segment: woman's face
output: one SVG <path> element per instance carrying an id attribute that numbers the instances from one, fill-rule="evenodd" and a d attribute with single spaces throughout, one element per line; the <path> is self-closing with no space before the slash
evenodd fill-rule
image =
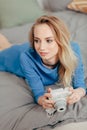
<path id="1" fill-rule="evenodd" d="M 58 60 L 58 45 L 55 40 L 53 33 L 50 27 L 46 24 L 39 24 L 41 25 L 36 25 L 34 29 L 34 47 L 36 51 L 40 56 L 44 63 L 46 63 L 55 64 Z"/>

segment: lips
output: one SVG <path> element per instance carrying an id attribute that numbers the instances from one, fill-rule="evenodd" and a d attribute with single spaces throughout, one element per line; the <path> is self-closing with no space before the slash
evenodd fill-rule
<path id="1" fill-rule="evenodd" d="M 41 56 L 45 56 L 49 53 L 45 52 L 40 52 L 40 53 Z"/>

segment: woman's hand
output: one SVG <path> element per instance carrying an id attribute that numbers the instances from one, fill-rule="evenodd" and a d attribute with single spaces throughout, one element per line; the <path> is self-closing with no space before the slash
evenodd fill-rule
<path id="1" fill-rule="evenodd" d="M 45 93 L 42 97 L 41 95 L 38 100 L 38 104 L 42 106 L 42 107 L 46 109 L 47 108 L 52 108 L 54 104 L 54 101 L 53 100 L 49 100 L 50 97 L 51 99 L 52 95 L 50 93 L 51 89 L 49 87 L 48 92 L 49 93 Z"/>
<path id="2" fill-rule="evenodd" d="M 77 102 L 84 96 L 85 96 L 86 93 L 84 89 L 82 88 L 78 88 L 76 89 L 70 88 L 70 90 L 72 93 L 68 98 L 67 100 L 68 104 L 72 104 Z"/>

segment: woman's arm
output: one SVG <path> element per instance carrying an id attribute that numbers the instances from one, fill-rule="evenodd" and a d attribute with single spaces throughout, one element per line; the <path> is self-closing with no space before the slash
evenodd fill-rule
<path id="1" fill-rule="evenodd" d="M 49 108 L 53 107 L 53 103 L 55 103 L 51 100 L 47 100 L 51 97 L 50 90 L 50 88 L 47 93 L 45 93 L 44 88 L 44 87 L 40 78 L 40 77 L 35 70 L 35 66 L 33 61 L 24 53 L 21 55 L 20 61 L 21 63 L 21 67 L 24 74 L 25 79 L 27 80 L 28 84 L 32 91 L 34 96 L 35 101 L 44 108 Z"/>
<path id="2" fill-rule="evenodd" d="M 84 96 L 85 96 L 86 92 L 86 87 L 84 79 L 84 69 L 83 65 L 82 60 L 81 52 L 78 44 L 74 43 L 75 44 L 71 44 L 73 45 L 73 49 L 78 59 L 78 64 L 75 71 L 73 78 L 72 83 L 73 88 L 71 89 L 72 93 L 72 94 L 69 99 L 68 102 L 70 104 L 72 104 L 78 101 Z"/>
<path id="3" fill-rule="evenodd" d="M 25 53 L 22 53 L 20 59 L 21 68 L 23 72 L 24 76 L 27 81 L 28 84 L 33 93 L 35 101 L 37 102 L 39 97 L 45 94 L 43 93 L 45 92 L 44 89 L 44 87 L 40 78 L 38 74 L 36 73 L 33 61 L 32 62 L 32 58 L 31 60 Z"/>

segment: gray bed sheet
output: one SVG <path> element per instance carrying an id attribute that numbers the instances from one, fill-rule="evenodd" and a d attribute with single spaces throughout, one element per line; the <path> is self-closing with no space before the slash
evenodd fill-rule
<path id="1" fill-rule="evenodd" d="M 69 105 L 66 111 L 61 113 L 56 112 L 51 118 L 48 117 L 46 111 L 40 106 L 34 103 L 34 102 L 31 90 L 29 89 L 27 84 L 26 84 L 25 80 L 13 74 L 6 72 L 0 72 L 0 130 L 50 130 L 59 126 L 65 125 L 65 124 L 73 122 L 87 121 L 87 96 L 86 96 L 79 102 L 73 105 Z M 53 85 L 49 87 L 53 87 L 57 88 L 59 86 L 55 86 Z"/>

